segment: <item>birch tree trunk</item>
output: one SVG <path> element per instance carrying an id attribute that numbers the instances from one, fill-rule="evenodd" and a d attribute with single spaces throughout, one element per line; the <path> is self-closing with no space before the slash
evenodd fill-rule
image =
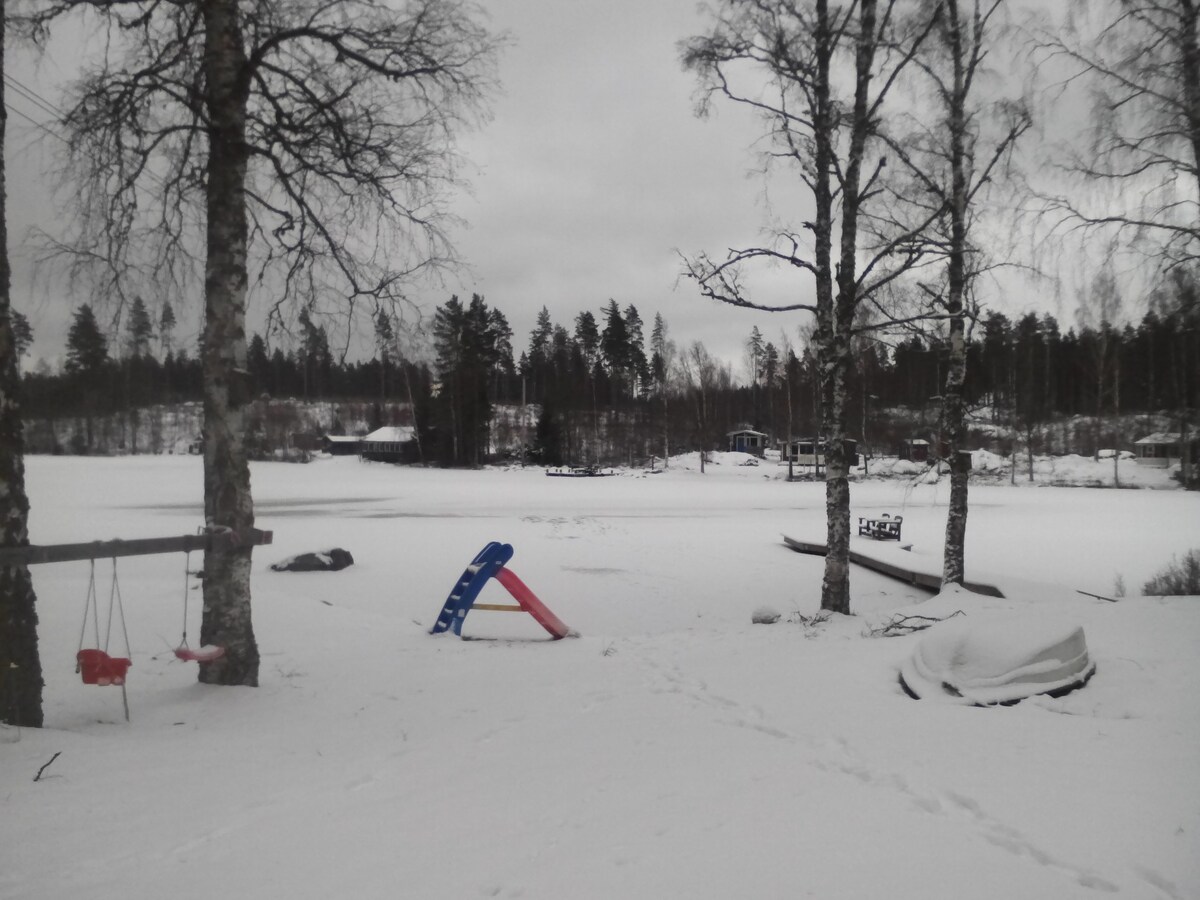
<path id="1" fill-rule="evenodd" d="M 866 208 L 879 197 L 886 155 L 868 157 L 869 142 L 880 138 L 884 101 L 902 69 L 910 63 L 937 20 L 934 8 L 915 30 L 895 31 L 892 5 L 869 0 L 847 5 L 818 0 L 802 3 L 745 2 L 726 0 L 712 34 L 687 42 L 683 62 L 704 77 L 708 96 L 722 96 L 768 115 L 779 158 L 795 163 L 804 186 L 814 194 L 813 220 L 804 222 L 804 231 L 811 234 L 811 259 L 793 234 L 780 234 L 794 244 L 790 253 L 773 246 L 734 249 L 718 264 L 704 255 L 687 263 L 689 276 L 696 280 L 705 296 L 739 306 L 774 311 L 801 309 L 814 313 L 815 401 L 826 466 L 827 547 L 821 609 L 849 613 L 849 464 L 845 453 L 847 397 L 856 311 L 864 298 L 876 296 L 900 273 L 921 259 L 923 236 L 939 213 L 930 212 L 894 233 Z M 781 259 L 813 277 L 815 301 L 792 304 L 760 304 L 748 298 L 737 276 L 738 264 L 761 258 Z M 780 97 L 739 92 L 725 67 L 764 67 Z M 838 97 L 830 73 L 843 56 L 854 59 L 853 102 Z M 845 87 L 846 78 L 837 77 L 838 88 Z"/>
<path id="2" fill-rule="evenodd" d="M 825 354 L 821 356 L 821 393 L 826 470 L 827 555 L 822 585 L 821 609 L 850 614 L 849 551 L 850 532 L 849 467 L 845 451 L 848 377 L 852 361 L 851 337 L 858 300 L 858 221 L 863 198 L 860 189 L 866 144 L 874 126 L 868 104 L 876 49 L 876 5 L 874 0 L 862 0 L 855 49 L 855 88 L 847 158 L 841 188 L 842 213 L 838 265 L 836 271 L 837 296 L 825 301 L 830 314 L 823 316 L 818 311 L 818 328 Z M 826 127 L 815 129 L 820 172 L 821 145 L 830 163 L 834 160 L 836 129 L 832 126 L 835 112 L 829 101 L 829 68 L 837 40 L 831 36 L 825 40 L 818 36 L 820 68 L 819 84 L 825 95 L 823 116 Z M 828 177 L 819 176 L 830 196 L 817 198 L 818 219 L 831 226 L 833 203 Z M 817 3 L 819 28 L 829 28 L 829 14 L 824 2 Z M 830 259 L 832 227 L 826 237 L 825 266 Z M 823 223 L 817 221 L 816 230 L 819 234 Z M 823 305 L 818 288 L 818 309 Z"/>
<path id="3" fill-rule="evenodd" d="M 967 346 L 965 337 L 964 296 L 966 286 L 967 200 L 966 95 L 967 91 L 962 28 L 956 0 L 950 0 L 945 9 L 947 20 L 944 32 L 953 69 L 953 84 L 947 100 L 950 148 L 951 184 L 950 202 L 951 238 L 948 266 L 949 357 L 943 394 L 944 414 L 943 430 L 949 445 L 950 489 L 944 547 L 943 584 L 962 584 L 965 577 L 965 542 L 968 512 L 968 491 L 969 467 L 965 460 L 966 428 L 963 390 L 966 374 Z"/>
<path id="4" fill-rule="evenodd" d="M 7 109 L 4 104 L 4 85 L 0 82 L 0 547 L 28 545 L 27 525 L 29 505 L 25 491 L 23 458 L 24 446 L 19 401 L 19 355 L 12 327 L 10 296 L 10 268 L 7 243 L 6 213 L 6 179 L 3 152 L 7 121 Z M 38 649 L 36 599 L 27 565 L 0 567 L 0 722 L 16 726 L 39 727 L 43 724 L 42 697 L 42 673 Z M 0 72 L 4 71 L 5 4 L 0 1 Z"/>
<path id="5" fill-rule="evenodd" d="M 245 183 L 247 169 L 246 120 L 248 86 L 237 0 L 205 0 L 203 7 L 206 35 L 204 53 L 209 149 L 207 168 L 207 250 L 202 361 L 204 401 L 204 485 L 206 525 L 211 528 L 247 529 L 255 524 L 248 462 L 244 439 L 248 390 L 244 317 L 247 286 L 247 225 Z M 260 656 L 252 627 L 250 581 L 251 549 L 247 547 L 224 552 L 205 552 L 201 643 L 225 648 L 223 657 L 200 665 L 200 681 L 213 684 L 257 686 Z"/>
<path id="6" fill-rule="evenodd" d="M 845 448 L 845 414 L 849 360 L 849 341 L 844 333 L 832 335 L 829 362 L 822 370 L 821 389 L 822 406 L 825 413 L 822 423 L 825 465 L 827 540 L 827 552 L 822 584 L 821 609 L 849 615 L 850 611 L 849 544 L 850 538 L 850 507 L 849 468 Z"/>

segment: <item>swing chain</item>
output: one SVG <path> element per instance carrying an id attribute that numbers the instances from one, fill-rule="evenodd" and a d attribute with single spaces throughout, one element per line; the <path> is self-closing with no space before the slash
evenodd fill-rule
<path id="1" fill-rule="evenodd" d="M 185 552 L 185 560 L 183 580 L 183 610 L 182 637 L 178 648 L 183 649 L 188 649 L 187 629 L 188 617 L 188 596 L 189 588 L 188 581 L 190 561 L 190 550 Z"/>
<path id="2" fill-rule="evenodd" d="M 107 653 L 109 645 L 112 627 L 113 611 L 115 606 L 119 614 L 122 633 L 125 645 L 126 656 L 131 656 L 131 650 L 123 607 L 123 602 L 119 584 L 116 557 L 112 561 L 112 580 L 110 590 L 109 606 L 104 649 Z"/>
<path id="3" fill-rule="evenodd" d="M 85 608 L 83 614 L 79 644 L 77 651 L 77 659 L 76 674 L 80 672 L 80 664 L 78 660 L 78 652 L 82 651 L 85 638 L 89 613 L 92 613 L 95 644 L 99 647 L 98 608 L 95 589 L 95 558 L 89 560 L 90 566 L 89 581 L 85 599 Z"/>

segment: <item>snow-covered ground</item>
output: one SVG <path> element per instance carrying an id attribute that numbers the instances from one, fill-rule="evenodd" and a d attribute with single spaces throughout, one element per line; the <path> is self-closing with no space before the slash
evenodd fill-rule
<path id="1" fill-rule="evenodd" d="M 973 486 L 968 541 L 968 576 L 1002 586 L 1007 600 L 949 591 L 935 598 L 895 580 L 853 569 L 854 615 L 815 624 L 823 561 L 786 550 L 779 537 L 823 535 L 823 485 L 780 481 L 777 466 L 740 466 L 724 456 L 704 474 L 681 458 L 664 474 L 574 479 L 548 478 L 538 470 L 429 471 L 326 458 L 306 466 L 259 464 L 252 471 L 260 527 L 275 530 L 275 543 L 254 553 L 254 617 L 263 658 L 260 689 L 205 688 L 170 652 L 182 630 L 183 555 L 121 559 L 120 583 L 133 651 L 127 725 L 118 688 L 83 686 L 73 671 L 88 576 L 87 563 L 36 566 L 47 728 L 0 730 L 0 897 L 6 898 L 513 898 L 883 898 L 907 900 L 1119 897 L 1182 900 L 1200 895 L 1200 599 L 1128 597 L 1112 604 L 1076 592 L 1112 595 L 1120 579 L 1131 594 L 1174 556 L 1200 545 L 1200 496 L 1177 491 Z M 1082 625 L 1098 672 L 1081 691 L 989 709 L 910 700 L 898 687 L 897 670 L 921 637 L 874 638 L 863 635 L 898 612 L 943 616 L 962 608 L 969 616 L 1028 614 Z M 201 521 L 200 459 L 174 456 L 96 459 L 29 458 L 32 541 L 49 543 L 189 534 Z M 581 637 L 550 643 L 528 617 L 473 611 L 464 631 L 513 640 L 471 641 L 427 634 L 462 567 L 490 539 L 515 546 L 511 568 Z M 873 478 L 852 487 L 853 514 L 901 513 L 914 560 L 938 565 L 947 486 Z M 337 573 L 272 573 L 271 561 L 335 545 L 352 551 L 357 564 Z M 777 625 L 751 625 L 752 612 L 767 604 L 784 613 Z M 111 563 L 99 560 L 95 572 L 105 601 Z M 198 637 L 199 593 L 192 592 L 190 637 Z M 482 599 L 504 598 L 493 583 Z"/>

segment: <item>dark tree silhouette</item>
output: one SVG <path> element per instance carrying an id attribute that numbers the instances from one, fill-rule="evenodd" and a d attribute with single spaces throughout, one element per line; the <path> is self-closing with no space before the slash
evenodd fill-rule
<path id="1" fill-rule="evenodd" d="M 76 310 L 68 333 L 65 369 L 72 374 L 94 374 L 100 371 L 108 361 L 109 357 L 107 340 L 100 329 L 94 312 L 90 304 L 84 304 Z"/>

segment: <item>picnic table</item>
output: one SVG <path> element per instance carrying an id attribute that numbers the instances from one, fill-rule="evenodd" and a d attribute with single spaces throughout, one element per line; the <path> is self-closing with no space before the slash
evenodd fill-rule
<path id="1" fill-rule="evenodd" d="M 903 517 L 899 515 L 895 516 L 885 513 L 878 517 L 858 517 L 859 529 L 859 535 L 869 537 L 876 540 L 900 540 Z"/>

